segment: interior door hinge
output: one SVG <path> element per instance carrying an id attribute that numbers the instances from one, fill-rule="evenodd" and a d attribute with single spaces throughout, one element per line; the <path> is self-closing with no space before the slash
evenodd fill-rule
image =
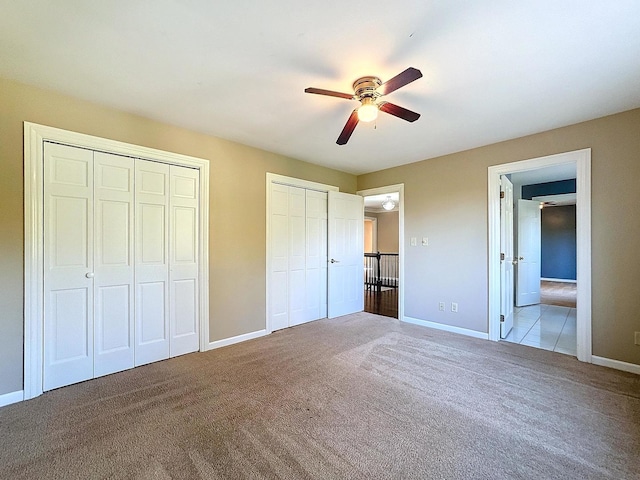
<path id="1" fill-rule="evenodd" d="M 505 255 L 504 253 L 500 253 L 500 260 L 503 261 L 505 260 Z"/>
<path id="2" fill-rule="evenodd" d="M 505 198 L 505 193 L 504 191 L 500 191 L 500 198 L 503 199 Z"/>
<path id="3" fill-rule="evenodd" d="M 502 324 L 505 320 L 505 319 L 504 315 L 500 315 L 500 321 Z"/>

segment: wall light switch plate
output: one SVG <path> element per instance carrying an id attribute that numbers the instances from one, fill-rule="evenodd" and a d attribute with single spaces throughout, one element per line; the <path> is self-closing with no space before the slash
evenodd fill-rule
<path id="1" fill-rule="evenodd" d="M 444 312 L 445 310 L 445 302 L 439 302 L 439 311 L 440 311 Z"/>
<path id="2" fill-rule="evenodd" d="M 417 238 L 415 237 L 411 237 L 410 241 L 410 245 L 413 246 L 417 246 Z"/>
<path id="3" fill-rule="evenodd" d="M 428 246 L 429 244 L 428 237 L 423 237 L 422 240 L 422 246 Z"/>
<path id="4" fill-rule="evenodd" d="M 459 312 L 458 311 L 458 303 L 454 302 L 452 302 L 451 305 L 451 311 L 455 313 Z"/>
<path id="5" fill-rule="evenodd" d="M 634 335 L 635 341 L 634 340 L 635 345 L 636 345 L 640 346 L 640 332 L 638 331 L 636 331 Z"/>

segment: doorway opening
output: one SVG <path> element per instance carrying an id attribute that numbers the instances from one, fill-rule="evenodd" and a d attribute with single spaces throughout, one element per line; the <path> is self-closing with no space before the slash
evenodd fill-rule
<path id="1" fill-rule="evenodd" d="M 403 239 L 403 185 L 393 185 L 359 192 L 364 198 L 365 219 L 364 224 L 364 282 L 362 286 L 364 293 L 364 311 L 385 316 L 402 319 L 402 297 L 403 287 L 401 279 L 403 251 L 402 247 Z"/>
<path id="2" fill-rule="evenodd" d="M 507 332 L 502 321 L 501 338 L 507 341 L 575 356 L 577 352 L 576 267 L 576 193 L 575 164 L 564 164 L 508 175 L 513 186 L 514 223 L 510 233 L 515 247 L 512 261 L 515 271 L 513 323 L 511 330 Z M 504 208 L 500 215 L 505 218 Z"/>
<path id="3" fill-rule="evenodd" d="M 580 361 L 591 362 L 591 279 L 590 260 L 591 256 L 590 197 L 590 149 L 555 155 L 490 167 L 489 169 L 489 339 L 496 341 L 502 339 L 517 341 L 528 345 L 577 356 Z M 575 279 L 557 277 L 553 280 L 576 282 L 576 307 L 543 303 L 544 296 L 542 287 L 550 279 L 541 271 L 540 246 L 541 237 L 540 226 L 541 208 L 546 201 L 541 194 L 528 195 L 523 187 L 544 184 L 548 187 L 561 179 L 574 181 L 575 221 Z M 504 222 L 506 205 L 501 195 L 505 178 L 515 186 L 513 204 L 518 204 L 513 216 L 513 253 L 504 252 L 505 236 L 509 236 Z M 511 265 L 516 268 L 510 284 L 504 273 Z M 513 315 L 513 327 L 507 326 L 511 307 Z M 528 334 L 530 340 L 522 342 Z M 572 277 L 566 273 L 559 276 Z M 507 301 L 510 294 L 513 301 Z M 566 255 L 570 260 L 571 252 Z"/>

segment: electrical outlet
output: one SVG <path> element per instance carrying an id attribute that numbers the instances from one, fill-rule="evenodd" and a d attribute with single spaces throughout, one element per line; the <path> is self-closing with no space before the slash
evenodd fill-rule
<path id="1" fill-rule="evenodd" d="M 634 335 L 635 341 L 634 340 L 635 345 L 636 345 L 640 346 L 640 332 L 638 331 L 636 331 Z"/>
<path id="2" fill-rule="evenodd" d="M 439 302 L 439 311 L 440 311 L 444 312 L 445 310 L 445 302 Z"/>
<path id="3" fill-rule="evenodd" d="M 459 312 L 458 311 L 458 303 L 454 302 L 452 302 L 451 305 L 451 311 L 455 313 Z"/>

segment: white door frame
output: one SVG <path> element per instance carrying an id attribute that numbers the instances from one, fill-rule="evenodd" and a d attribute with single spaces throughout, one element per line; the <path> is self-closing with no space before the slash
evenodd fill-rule
<path id="1" fill-rule="evenodd" d="M 398 219 L 399 223 L 398 227 L 399 233 L 399 265 L 398 278 L 399 282 L 398 293 L 398 319 L 404 322 L 404 288 L 405 286 L 404 277 L 404 194 L 404 183 L 357 191 L 357 194 L 364 197 L 374 195 L 395 193 L 399 192 L 399 198 Z"/>
<path id="2" fill-rule="evenodd" d="M 59 129 L 28 122 L 24 122 L 24 400 L 33 398 L 43 393 L 42 377 L 43 373 L 43 268 L 43 234 L 43 204 L 44 194 L 43 171 L 44 160 L 43 156 L 44 142 L 49 141 L 92 150 L 150 160 L 193 168 L 200 170 L 199 261 L 199 302 L 200 328 L 199 337 L 200 351 L 208 350 L 209 343 L 209 227 L 209 160 L 202 159 Z"/>
<path id="3" fill-rule="evenodd" d="M 576 168 L 576 198 L 577 288 L 577 356 L 580 361 L 592 363 L 592 324 L 591 283 L 591 148 L 488 167 L 488 218 L 489 236 L 488 241 L 489 325 L 489 340 L 499 341 L 500 286 L 500 175 L 532 170 L 563 164 L 574 164 Z"/>
<path id="4" fill-rule="evenodd" d="M 313 190 L 321 192 L 335 191 L 339 191 L 339 187 L 319 183 L 267 172 L 266 175 L 266 297 L 265 320 L 265 330 L 267 335 L 273 332 L 270 320 L 270 289 L 271 255 L 271 230 L 270 225 L 271 203 L 271 183 L 277 183 L 283 185 Z"/>

